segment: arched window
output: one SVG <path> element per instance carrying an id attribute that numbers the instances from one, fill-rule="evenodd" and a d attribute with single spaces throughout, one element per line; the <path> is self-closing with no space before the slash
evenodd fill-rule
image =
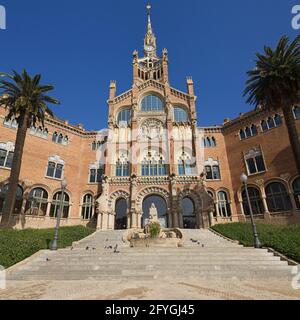
<path id="1" fill-rule="evenodd" d="M 194 162 L 193 164 L 191 158 L 187 153 L 183 152 L 178 162 L 178 175 L 182 176 L 187 175 L 191 175 L 195 174 L 195 170 L 196 166 Z"/>
<path id="2" fill-rule="evenodd" d="M 218 193 L 218 204 L 219 212 L 221 216 L 226 218 L 227 217 L 231 217 L 231 208 L 230 204 L 228 200 L 228 196 L 226 192 L 224 191 L 222 191 Z"/>
<path id="3" fill-rule="evenodd" d="M 26 204 L 26 214 L 42 216 L 45 216 L 47 212 L 48 200 L 48 195 L 47 191 L 42 188 L 35 188 L 30 192 L 28 200 Z"/>
<path id="4" fill-rule="evenodd" d="M 211 145 L 212 147 L 216 147 L 217 145 L 217 143 L 215 137 L 212 137 L 211 140 Z"/>
<path id="5" fill-rule="evenodd" d="M 273 182 L 275 183 L 270 183 L 266 188 L 266 192 L 268 207 L 270 212 L 280 212 L 289 211 L 293 208 L 292 207 L 291 201 L 286 188 L 283 183 L 277 182 Z"/>
<path id="6" fill-rule="evenodd" d="M 92 149 L 93 151 L 97 150 L 97 145 L 96 141 L 93 141 L 92 144 Z"/>
<path id="7" fill-rule="evenodd" d="M 11 168 L 12 166 L 13 159 L 14 155 L 14 145 L 11 143 L 0 143 L 0 167 L 7 168 Z"/>
<path id="8" fill-rule="evenodd" d="M 300 119 L 300 107 L 299 106 L 295 106 L 293 110 L 294 111 L 294 115 L 296 119 Z"/>
<path id="9" fill-rule="evenodd" d="M 49 132 L 47 128 L 46 127 L 43 131 L 43 138 L 45 139 L 49 138 L 48 137 Z"/>
<path id="10" fill-rule="evenodd" d="M 101 182 L 103 176 L 105 172 L 105 166 L 101 165 L 97 164 L 94 164 L 90 165 L 89 172 L 89 183 L 97 183 Z"/>
<path id="11" fill-rule="evenodd" d="M 282 117 L 280 115 L 276 114 L 274 118 L 276 128 L 277 127 L 279 126 L 282 125 Z"/>
<path id="12" fill-rule="evenodd" d="M 16 200 L 14 210 L 14 214 L 20 214 L 22 209 L 23 199 L 23 188 L 20 186 L 19 185 L 17 189 Z M 7 195 L 8 189 L 8 184 L 3 187 L 0 188 L 0 214 L 2 214 L 3 209 L 5 200 Z"/>
<path id="13" fill-rule="evenodd" d="M 184 122 L 182 123 L 188 122 L 189 118 L 188 119 L 188 114 L 186 110 L 180 107 L 174 107 L 174 121 L 177 122 Z"/>
<path id="14" fill-rule="evenodd" d="M 122 198 L 121 198 L 117 200 L 115 206 L 115 214 L 116 212 L 115 221 L 115 230 L 123 230 L 127 228 L 127 212 L 128 208 L 126 199 Z"/>
<path id="15" fill-rule="evenodd" d="M 58 133 L 56 132 L 54 132 L 52 137 L 52 141 L 55 143 L 57 143 L 58 137 Z"/>
<path id="16" fill-rule="evenodd" d="M 246 135 L 244 130 L 242 128 L 240 131 L 240 139 L 242 140 L 246 139 Z"/>
<path id="17" fill-rule="evenodd" d="M 129 162 L 125 161 L 123 161 L 120 159 L 119 158 L 116 164 L 116 176 L 119 177 L 128 177 L 129 175 Z"/>
<path id="18" fill-rule="evenodd" d="M 60 209 L 61 202 L 62 196 L 62 192 L 60 191 L 61 192 L 57 192 L 54 196 L 51 204 L 50 217 L 57 217 L 58 213 Z M 64 196 L 62 204 L 63 208 L 61 217 L 65 219 L 68 218 L 69 214 L 70 202 L 69 204 L 70 199 L 67 193 L 64 192 Z"/>
<path id="19" fill-rule="evenodd" d="M 252 187 L 248 187 L 248 191 L 252 209 L 253 210 L 253 214 L 257 215 L 259 214 L 263 214 L 264 212 L 263 204 L 262 201 L 259 190 L 256 188 Z M 243 204 L 244 212 L 245 215 L 250 215 L 250 209 L 248 203 L 246 192 L 247 191 L 243 190 L 242 195 Z"/>
<path id="20" fill-rule="evenodd" d="M 298 209 L 300 209 L 300 178 L 297 178 L 293 183 L 293 190 L 295 199 Z"/>
<path id="21" fill-rule="evenodd" d="M 63 135 L 61 134 L 59 134 L 57 141 L 58 144 L 63 144 Z"/>
<path id="22" fill-rule="evenodd" d="M 211 148 L 212 147 L 211 142 L 211 141 L 210 137 L 207 137 L 206 140 L 205 144 L 207 148 Z"/>
<path id="23" fill-rule="evenodd" d="M 248 174 L 251 175 L 261 173 L 266 171 L 266 167 L 264 159 L 262 152 L 260 148 L 254 148 L 252 149 L 247 151 L 244 155 L 247 167 Z"/>
<path id="24" fill-rule="evenodd" d="M 62 143 L 63 145 L 67 145 L 69 141 L 69 137 L 67 136 L 66 135 L 63 139 Z"/>
<path id="25" fill-rule="evenodd" d="M 207 191 L 208 195 L 214 200 L 214 204 L 215 202 L 214 195 L 212 191 Z M 214 205 L 215 209 L 213 215 L 215 217 L 217 217 L 217 214 L 216 205 Z"/>
<path id="26" fill-rule="evenodd" d="M 261 122 L 261 126 L 264 133 L 265 132 L 269 130 L 267 122 L 264 120 Z"/>
<path id="27" fill-rule="evenodd" d="M 254 136 L 258 134 L 257 126 L 254 124 L 252 124 L 251 129 L 252 136 Z"/>
<path id="28" fill-rule="evenodd" d="M 196 227 L 196 220 L 195 207 L 194 203 L 192 199 L 188 197 L 186 197 L 182 199 L 181 206 L 183 217 L 183 227 L 186 229 L 195 229 Z"/>
<path id="29" fill-rule="evenodd" d="M 205 160 L 205 165 L 206 179 L 209 180 L 221 180 L 221 176 L 219 162 L 214 160 L 211 158 L 209 158 L 206 162 Z"/>
<path id="30" fill-rule="evenodd" d="M 157 111 L 163 111 L 164 107 L 164 105 L 162 101 L 158 96 L 152 95 L 148 95 L 142 100 L 141 105 L 141 110 L 146 112 Z"/>
<path id="31" fill-rule="evenodd" d="M 147 156 L 145 156 L 142 162 L 142 176 L 165 176 L 167 172 L 165 162 L 162 156 L 157 152 L 148 152 Z"/>
<path id="32" fill-rule="evenodd" d="M 270 117 L 266 120 L 263 120 L 261 123 L 262 128 L 263 132 L 265 132 L 271 129 L 278 127 L 283 124 L 282 119 L 283 118 L 279 115 L 277 114 L 272 117 Z"/>
<path id="33" fill-rule="evenodd" d="M 127 108 L 128 109 L 123 109 L 123 110 L 119 112 L 117 120 L 118 125 L 122 124 L 123 123 L 127 125 L 131 122 L 131 109 Z"/>
<path id="34" fill-rule="evenodd" d="M 252 136 L 251 129 L 248 127 L 246 127 L 245 132 L 247 138 L 251 137 Z"/>
<path id="35" fill-rule="evenodd" d="M 48 164 L 46 176 L 50 178 L 59 179 L 63 179 L 64 161 L 58 157 L 50 157 L 48 161 Z"/>
<path id="36" fill-rule="evenodd" d="M 81 214 L 82 219 L 85 220 L 91 220 L 93 216 L 94 206 L 93 195 L 89 194 L 86 194 L 83 199 Z"/>
<path id="37" fill-rule="evenodd" d="M 276 126 L 274 119 L 275 118 L 269 117 L 267 121 L 268 127 L 270 129 L 277 127 Z"/>

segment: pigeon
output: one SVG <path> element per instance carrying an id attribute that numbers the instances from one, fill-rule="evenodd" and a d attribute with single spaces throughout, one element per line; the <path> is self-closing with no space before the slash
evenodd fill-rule
<path id="1" fill-rule="evenodd" d="M 116 250 L 118 249 L 118 244 L 117 244 L 114 249 L 114 253 L 118 253 L 120 252 Z"/>
<path id="2" fill-rule="evenodd" d="M 47 257 L 46 260 L 48 262 L 52 261 Z"/>
<path id="3" fill-rule="evenodd" d="M 197 240 L 191 239 L 190 240 L 191 242 L 195 243 L 199 242 Z"/>
<path id="4" fill-rule="evenodd" d="M 92 248 L 92 250 L 96 250 L 96 248 Z"/>
<path id="5" fill-rule="evenodd" d="M 70 250 L 71 250 L 72 252 L 73 248 L 72 246 Z"/>
<path id="6" fill-rule="evenodd" d="M 86 247 L 86 250 L 89 250 L 89 247 Z"/>

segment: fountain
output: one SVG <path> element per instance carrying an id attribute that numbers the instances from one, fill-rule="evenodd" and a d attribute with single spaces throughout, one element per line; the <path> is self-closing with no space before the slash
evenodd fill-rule
<path id="1" fill-rule="evenodd" d="M 170 229 L 162 228 L 161 223 L 158 216 L 158 212 L 156 207 L 153 202 L 149 210 L 149 218 L 144 229 L 145 230 L 132 230 L 128 232 L 127 237 L 127 241 L 129 241 L 131 247 L 179 247 L 183 246 L 183 238 L 182 234 L 179 229 L 175 228 Z"/>

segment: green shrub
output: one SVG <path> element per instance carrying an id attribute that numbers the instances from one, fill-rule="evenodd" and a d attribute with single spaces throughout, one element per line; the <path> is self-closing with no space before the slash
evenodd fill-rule
<path id="1" fill-rule="evenodd" d="M 6 230 L 0 229 L 0 264 L 6 268 L 7 268 L 27 258 L 42 249 L 48 249 L 51 242 L 54 236 L 54 229 L 32 230 L 34 229 L 18 230 Z M 60 228 L 59 239 L 59 248 L 64 248 L 72 245 L 73 242 L 78 241 L 86 237 L 96 230 L 87 228 L 81 226 L 77 226 L 75 227 L 64 227 Z"/>
<path id="2" fill-rule="evenodd" d="M 148 225 L 148 231 L 150 235 L 151 238 L 156 238 L 160 235 L 161 229 L 161 227 L 159 223 L 157 222 L 153 222 Z"/>
<path id="3" fill-rule="evenodd" d="M 259 223 L 261 224 L 257 224 L 257 228 L 260 240 L 263 246 L 272 248 L 279 252 L 296 261 L 300 263 L 300 225 L 292 225 L 288 226 L 272 225 L 265 224 Z M 253 238 L 252 227 L 250 223 L 234 223 L 230 224 L 216 225 L 211 228 L 218 232 L 231 239 L 239 241 L 242 245 L 247 246 L 253 246 Z"/>

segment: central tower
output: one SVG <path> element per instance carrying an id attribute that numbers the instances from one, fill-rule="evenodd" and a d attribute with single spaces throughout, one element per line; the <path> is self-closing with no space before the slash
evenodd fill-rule
<path id="1" fill-rule="evenodd" d="M 202 158 L 200 140 L 198 136 L 196 106 L 196 98 L 194 94 L 194 85 L 191 76 L 187 80 L 187 92 L 180 91 L 170 86 L 168 70 L 168 53 L 165 48 L 159 56 L 156 39 L 151 22 L 151 6 L 148 2 L 147 9 L 147 28 L 144 40 L 143 56 L 139 57 L 137 49 L 133 54 L 133 84 L 129 90 L 119 95 L 116 94 L 117 90 L 116 81 L 111 81 L 108 104 L 109 108 L 109 134 L 107 145 L 105 172 L 106 177 L 103 182 L 101 198 L 98 200 L 99 210 L 98 228 L 106 229 L 125 228 L 142 228 L 147 220 L 152 202 L 157 206 L 159 217 L 165 227 L 180 227 L 199 228 L 208 226 L 208 212 L 212 200 L 204 191 L 201 175 L 204 161 Z M 127 204 L 126 210 L 120 210 L 120 204 Z M 206 195 L 211 201 L 202 201 Z"/>
<path id="2" fill-rule="evenodd" d="M 155 35 L 153 31 L 151 19 L 151 6 L 150 1 L 147 6 L 148 15 L 148 19 L 147 30 L 144 40 L 144 57 L 139 58 L 138 52 L 136 49 L 133 54 L 134 78 L 134 84 L 138 84 L 151 79 L 164 83 L 168 82 L 168 54 L 167 49 L 164 49 L 162 53 L 162 57 L 157 56 L 157 44 Z"/>

